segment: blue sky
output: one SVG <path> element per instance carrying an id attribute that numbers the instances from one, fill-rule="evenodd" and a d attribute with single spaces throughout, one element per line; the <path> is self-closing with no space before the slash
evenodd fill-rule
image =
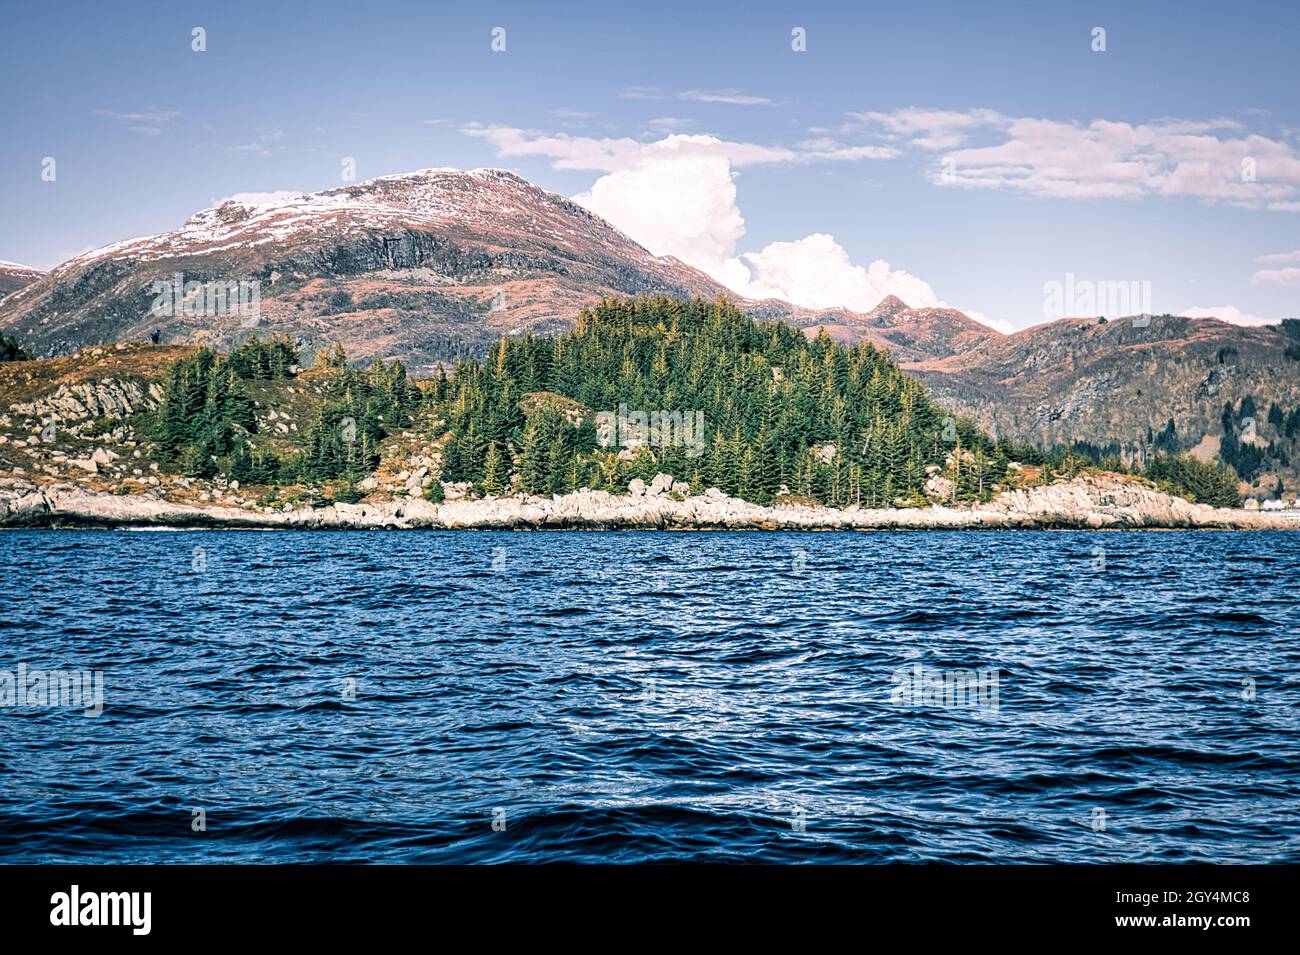
<path id="1" fill-rule="evenodd" d="M 779 294 L 805 304 L 864 308 L 889 291 L 916 305 L 951 304 L 1006 328 L 1043 322 L 1045 282 L 1149 281 L 1154 311 L 1224 307 L 1270 321 L 1300 313 L 1300 57 L 1300 4 L 1291 3 L 815 4 L 448 4 L 390 3 L 48 3 L 7 6 L 0 42 L 0 258 L 47 268 L 93 246 L 170 229 L 219 198 L 245 192 L 319 190 L 340 184 L 343 157 L 355 158 L 358 180 L 433 166 L 505 166 L 550 190 L 576 196 L 656 252 L 676 254 L 747 294 Z M 206 52 L 191 50 L 192 28 L 206 29 Z M 806 52 L 790 48 L 794 27 L 806 29 Z M 57 162 L 55 182 L 40 178 L 45 156 Z M 505 28 L 505 52 L 491 49 L 494 27 Z M 1105 28 L 1105 52 L 1093 51 L 1095 26 Z"/>

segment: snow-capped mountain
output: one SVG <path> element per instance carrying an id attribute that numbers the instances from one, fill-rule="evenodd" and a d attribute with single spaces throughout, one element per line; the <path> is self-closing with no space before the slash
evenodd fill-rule
<path id="1" fill-rule="evenodd" d="M 726 291 L 710 278 L 671 257 L 657 257 L 581 206 L 502 170 L 431 169 L 352 184 L 313 194 L 276 193 L 237 196 L 197 213 L 175 231 L 113 243 L 63 263 L 0 308 L 0 326 L 40 354 L 59 354 L 94 342 L 156 337 L 163 342 L 201 341 L 221 345 L 253 333 L 289 333 L 309 346 L 339 339 L 353 356 L 401 357 L 417 369 L 483 346 L 503 332 L 542 331 L 571 324 L 581 306 L 605 296 L 647 293 L 713 297 Z M 158 309 L 156 283 L 173 281 L 179 272 L 182 283 L 248 283 L 257 290 L 257 314 L 220 315 L 202 307 Z"/>
<path id="2" fill-rule="evenodd" d="M 28 285 L 40 278 L 44 273 L 40 270 L 16 263 L 0 260 L 0 298 Z"/>
<path id="3" fill-rule="evenodd" d="M 221 346 L 252 333 L 289 333 L 309 347 L 339 339 L 353 356 L 401 357 L 417 371 L 484 347 L 502 333 L 552 330 L 572 324 L 580 307 L 608 295 L 736 296 L 710 277 L 672 257 L 657 257 L 602 219 L 569 199 L 546 191 L 505 170 L 437 168 L 374 179 L 314 193 L 242 194 L 198 212 L 175 231 L 112 243 L 65 262 L 0 307 L 0 325 L 38 354 L 59 354 L 93 342 L 157 337 L 162 343 L 200 341 Z M 956 312 L 945 311 L 941 322 L 891 297 L 866 316 L 843 309 L 812 310 L 777 300 L 738 302 L 757 317 L 779 317 L 850 341 L 866 338 L 908 360 L 947 357 L 998 333 Z M 241 283 L 257 290 L 256 321 L 247 314 L 216 314 L 200 305 L 187 314 L 179 295 L 166 297 L 160 313 L 156 283 Z"/>

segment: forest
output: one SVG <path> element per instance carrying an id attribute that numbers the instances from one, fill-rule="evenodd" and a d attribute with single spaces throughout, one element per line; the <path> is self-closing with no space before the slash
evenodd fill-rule
<path id="1" fill-rule="evenodd" d="M 440 501 L 443 482 L 467 484 L 476 494 L 560 494 L 584 487 L 624 492 L 631 480 L 667 473 L 697 494 L 710 487 L 762 504 L 784 495 L 833 506 L 925 506 L 928 479 L 941 477 L 947 502 L 987 501 L 1008 478 L 1010 461 L 1038 468 L 1043 482 L 1097 465 L 1147 477 L 1172 493 L 1226 507 L 1241 503 L 1232 468 L 1178 456 L 1174 423 L 1151 439 L 1157 453 L 1142 469 L 1123 468 L 1106 448 L 1078 445 L 1047 450 L 1005 439 L 994 441 L 968 421 L 947 413 L 883 351 L 866 342 L 843 346 L 823 335 L 811 340 L 789 324 L 754 321 L 729 302 L 644 297 L 606 300 L 582 310 L 572 330 L 555 337 L 505 336 L 484 360 L 460 360 L 420 387 L 397 361 L 354 369 L 338 344 L 317 356 L 319 403 L 308 425 L 277 449 L 252 439 L 258 429 L 254 393 L 260 384 L 286 382 L 300 374 L 298 349 L 287 339 L 249 340 L 225 356 L 203 347 L 169 367 L 153 431 L 161 461 L 195 478 L 222 474 L 245 485 L 344 483 L 346 500 L 379 463 L 379 444 L 396 430 L 428 420 L 442 446 L 442 471 L 429 496 Z"/>
<path id="2" fill-rule="evenodd" d="M 434 380 L 433 395 L 450 436 L 445 447 L 444 480 L 470 482 L 493 494 L 513 485 L 528 493 L 560 493 L 580 487 L 624 490 L 630 480 L 664 472 L 700 491 L 713 485 L 729 494 L 764 504 L 783 490 L 824 504 L 876 506 L 925 502 L 926 464 L 942 463 L 949 452 L 957 452 L 956 493 L 961 500 L 988 494 L 1005 473 L 1007 460 L 983 433 L 939 409 L 918 382 L 903 374 L 889 355 L 866 342 L 844 347 L 823 335 L 811 342 L 796 328 L 777 322 L 756 323 L 730 303 L 647 298 L 607 300 L 580 312 L 574 330 L 554 338 L 504 337 L 484 362 L 460 362 Z M 601 440 L 596 418 L 621 408 L 649 419 L 703 421 L 702 441 L 652 431 L 630 446 Z"/>

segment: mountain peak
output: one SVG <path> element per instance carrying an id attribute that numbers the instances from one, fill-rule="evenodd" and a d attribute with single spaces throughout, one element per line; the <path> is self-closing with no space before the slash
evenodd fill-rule
<path id="1" fill-rule="evenodd" d="M 902 313 L 910 310 L 910 306 L 897 296 L 890 293 L 873 308 L 867 314 L 868 321 L 879 324 L 888 324 L 895 318 Z"/>

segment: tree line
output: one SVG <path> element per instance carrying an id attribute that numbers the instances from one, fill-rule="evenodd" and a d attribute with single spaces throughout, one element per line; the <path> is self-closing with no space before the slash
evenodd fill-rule
<path id="1" fill-rule="evenodd" d="M 1006 458 L 981 431 L 939 409 L 919 383 L 904 374 L 888 354 L 865 342 L 846 347 L 822 335 L 811 341 L 799 330 L 779 322 L 755 322 L 729 302 L 642 297 L 607 300 L 581 311 L 574 329 L 555 338 L 503 337 L 485 361 L 460 361 L 433 381 L 433 396 L 449 434 L 444 453 L 444 480 L 469 482 L 489 493 L 513 487 L 531 493 L 560 493 L 582 487 L 623 490 L 631 479 L 665 472 L 699 490 L 714 485 L 728 494 L 767 503 L 781 490 L 826 504 L 876 506 L 923 501 L 927 466 L 956 453 L 959 498 L 988 495 L 1005 474 Z M 592 414 L 620 409 L 681 415 L 684 424 L 701 412 L 705 431 L 693 442 L 652 432 L 637 448 L 603 445 Z"/>

